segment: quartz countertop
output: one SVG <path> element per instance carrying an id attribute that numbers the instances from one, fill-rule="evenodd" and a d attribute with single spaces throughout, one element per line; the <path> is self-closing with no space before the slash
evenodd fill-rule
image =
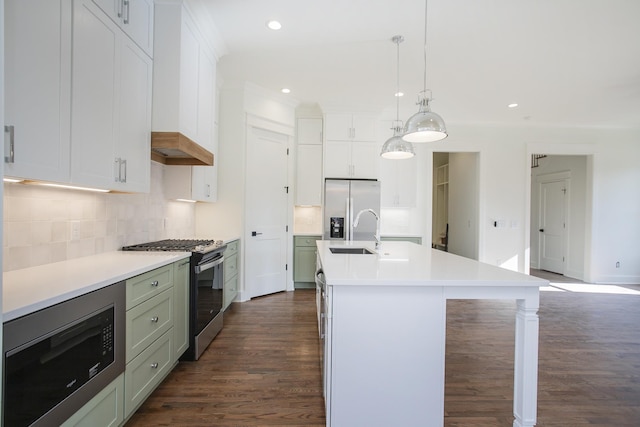
<path id="1" fill-rule="evenodd" d="M 6 322 L 30 313 L 135 276 L 191 256 L 191 252 L 130 252 L 114 251 L 105 253 L 3 273 L 3 321 Z"/>
<path id="2" fill-rule="evenodd" d="M 542 279 L 502 268 L 409 242 L 399 242 L 383 241 L 377 250 L 373 241 L 338 241 L 320 240 L 316 242 L 327 286 L 350 285 L 411 286 L 518 286 L 545 286 L 548 282 Z M 374 254 L 334 254 L 330 252 L 329 247 L 365 247 L 377 253 Z"/>

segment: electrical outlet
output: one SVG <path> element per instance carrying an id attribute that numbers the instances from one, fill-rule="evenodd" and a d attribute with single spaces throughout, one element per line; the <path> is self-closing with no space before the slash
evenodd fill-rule
<path id="1" fill-rule="evenodd" d="M 620 262 L 618 262 L 620 261 L 616 262 L 616 268 L 620 268 Z"/>

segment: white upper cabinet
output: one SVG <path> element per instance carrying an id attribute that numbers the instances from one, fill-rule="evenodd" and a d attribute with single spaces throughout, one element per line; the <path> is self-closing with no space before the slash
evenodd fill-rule
<path id="1" fill-rule="evenodd" d="M 92 0 L 149 56 L 153 57 L 153 28 L 154 6 L 153 0 Z"/>
<path id="2" fill-rule="evenodd" d="M 354 140 L 359 141 L 364 141 L 377 142 L 377 135 L 378 119 L 376 115 L 368 114 L 345 114 L 329 113 L 325 115 L 325 132 L 326 140 L 350 141 Z"/>
<path id="3" fill-rule="evenodd" d="M 347 114 L 329 113 L 325 115 L 324 178 L 345 178 L 378 179 L 379 175 L 379 153 L 381 146 L 377 138 L 378 122 L 378 116 L 370 114 Z"/>
<path id="4" fill-rule="evenodd" d="M 126 191 L 149 192 L 150 168 L 151 91 L 152 60 L 89 0 L 74 2 L 73 56 L 71 150 L 71 180 L 74 184 Z"/>
<path id="5" fill-rule="evenodd" d="M 4 15 L 5 47 L 4 84 L 5 120 L 4 174 L 11 177 L 59 182 L 69 182 L 70 123 L 71 3 L 63 0 L 6 0 Z"/>

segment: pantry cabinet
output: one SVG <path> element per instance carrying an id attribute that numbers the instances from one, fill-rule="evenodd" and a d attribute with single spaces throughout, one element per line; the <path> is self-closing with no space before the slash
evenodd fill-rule
<path id="1" fill-rule="evenodd" d="M 74 2 L 73 66 L 72 72 L 71 182 L 81 185 L 127 191 L 149 192 L 150 164 L 148 159 L 150 148 L 152 60 L 89 0 Z"/>
<path id="2" fill-rule="evenodd" d="M 153 0 L 93 0 L 109 18 L 111 18 L 148 56 L 153 57 L 153 27 L 154 5 Z"/>
<path id="3" fill-rule="evenodd" d="M 69 182 L 71 85 L 71 3 L 63 0 L 6 0 L 4 14 L 5 57 L 4 62 L 5 83 L 4 87 L 5 119 L 4 174 L 11 177 L 59 182 Z"/>
<path id="4" fill-rule="evenodd" d="M 321 205 L 322 193 L 322 134 L 323 119 L 319 118 L 297 118 L 297 132 L 296 136 L 297 142 L 296 173 L 296 190 L 295 197 L 297 205 Z"/>

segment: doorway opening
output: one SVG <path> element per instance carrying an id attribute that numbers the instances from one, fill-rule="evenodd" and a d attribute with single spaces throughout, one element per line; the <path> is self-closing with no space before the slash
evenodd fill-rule
<path id="1" fill-rule="evenodd" d="M 433 248 L 446 251 L 472 259 L 478 260 L 479 246 L 478 229 L 479 213 L 479 152 L 433 152 L 432 232 L 431 241 Z"/>
<path id="2" fill-rule="evenodd" d="M 591 172 L 589 156 L 583 155 L 547 155 L 537 159 L 532 158 L 530 200 L 530 268 L 548 271 L 581 280 L 585 280 L 586 262 L 588 255 L 588 242 L 590 226 L 590 211 L 588 202 L 591 190 L 589 186 Z"/>

